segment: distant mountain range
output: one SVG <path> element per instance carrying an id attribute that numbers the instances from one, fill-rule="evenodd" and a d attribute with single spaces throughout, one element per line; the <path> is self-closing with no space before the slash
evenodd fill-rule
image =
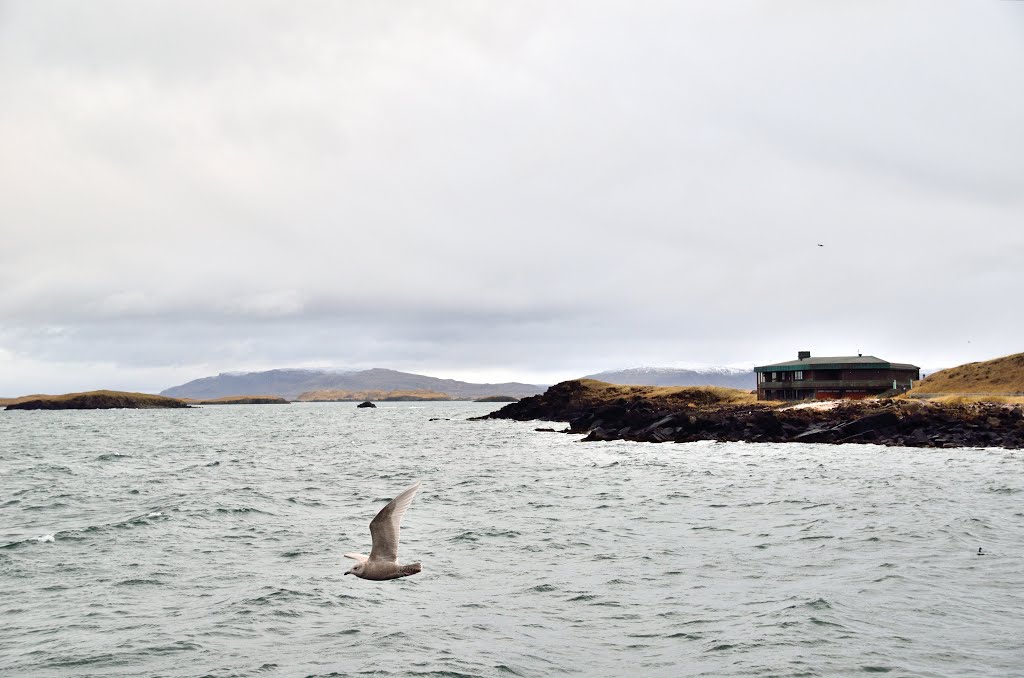
<path id="1" fill-rule="evenodd" d="M 749 390 L 756 388 L 755 373 L 751 370 L 722 367 L 714 367 L 699 369 L 689 369 L 645 367 L 606 371 L 586 376 L 588 378 L 620 385 L 683 386 L 717 386 Z"/>
<path id="2" fill-rule="evenodd" d="M 306 392 L 324 390 L 361 391 L 379 390 L 384 391 L 399 391 L 424 390 L 445 393 L 454 398 L 474 399 L 487 396 L 502 395 L 522 398 L 543 392 L 547 387 L 521 383 L 479 384 L 401 372 L 388 369 L 375 368 L 361 371 L 347 371 L 304 369 L 278 369 L 260 372 L 238 373 L 224 373 L 191 381 L 162 391 L 161 395 L 179 398 L 197 398 L 204 399 L 244 395 L 275 395 L 291 400 Z"/>
<path id="3" fill-rule="evenodd" d="M 444 379 L 380 368 L 364 370 L 298 369 L 278 369 L 256 372 L 228 372 L 191 381 L 162 391 L 160 395 L 178 398 L 208 399 L 236 396 L 271 395 L 294 400 L 304 393 L 327 390 L 354 391 L 430 391 L 447 394 L 454 399 L 471 399 L 499 395 L 521 398 L 542 393 L 546 386 L 513 382 L 494 384 L 483 384 Z M 694 369 L 640 367 L 606 371 L 584 377 L 620 385 L 687 386 L 711 385 L 749 390 L 756 387 L 754 371 L 721 367 Z"/>

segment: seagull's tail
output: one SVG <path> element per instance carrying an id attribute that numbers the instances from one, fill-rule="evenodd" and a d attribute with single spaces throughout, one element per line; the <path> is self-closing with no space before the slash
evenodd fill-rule
<path id="1" fill-rule="evenodd" d="M 412 563 L 414 564 L 402 565 L 400 567 L 401 576 L 408 576 L 419 573 L 422 569 L 420 563 Z"/>

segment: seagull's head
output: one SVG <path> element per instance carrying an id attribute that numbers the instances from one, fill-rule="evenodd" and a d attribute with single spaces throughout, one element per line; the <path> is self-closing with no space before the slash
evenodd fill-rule
<path id="1" fill-rule="evenodd" d="M 349 570 L 344 573 L 346 575 L 351 574 L 359 576 L 363 573 L 364 567 L 364 563 L 357 563 Z"/>

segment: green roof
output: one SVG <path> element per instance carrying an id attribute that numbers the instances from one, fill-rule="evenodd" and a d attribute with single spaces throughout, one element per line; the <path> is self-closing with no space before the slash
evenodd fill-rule
<path id="1" fill-rule="evenodd" d="M 882 369 L 917 370 L 921 368 L 910 364 L 892 363 L 873 356 L 843 356 L 813 357 L 754 367 L 754 372 L 789 371 L 823 369 Z"/>

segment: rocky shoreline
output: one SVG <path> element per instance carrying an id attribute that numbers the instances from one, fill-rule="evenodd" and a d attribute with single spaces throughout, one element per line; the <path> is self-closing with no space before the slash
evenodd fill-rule
<path id="1" fill-rule="evenodd" d="M 512 403 L 480 419 L 543 420 L 569 423 L 564 433 L 585 434 L 584 441 L 629 440 L 647 442 L 690 442 L 702 440 L 759 442 L 868 443 L 895 446 L 950 448 L 955 447 L 981 447 L 1024 448 L 1024 410 L 1020 406 L 980 403 L 950 405 L 899 399 L 848 401 L 829 408 L 780 406 L 758 403 L 718 403 L 713 396 L 672 399 L 639 394 L 628 397 L 605 398 L 592 382 L 580 380 L 558 383 L 543 394 Z"/>

